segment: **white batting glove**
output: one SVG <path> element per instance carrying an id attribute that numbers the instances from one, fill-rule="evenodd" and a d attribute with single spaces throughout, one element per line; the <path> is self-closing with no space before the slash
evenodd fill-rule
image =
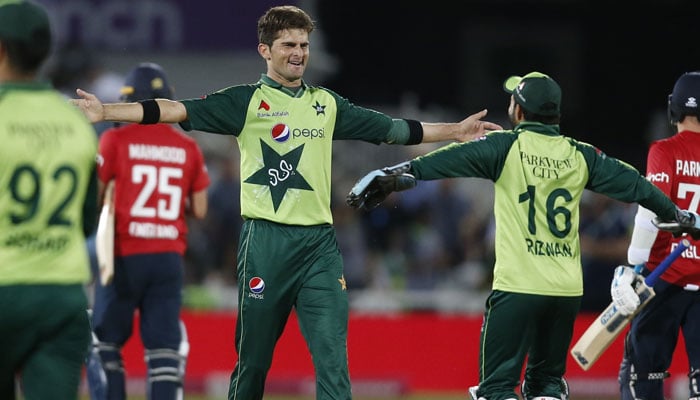
<path id="1" fill-rule="evenodd" d="M 635 312 L 640 303 L 639 297 L 632 286 L 636 276 L 636 274 L 632 267 L 621 265 L 615 269 L 610 291 L 613 303 L 622 315 L 630 315 Z"/>

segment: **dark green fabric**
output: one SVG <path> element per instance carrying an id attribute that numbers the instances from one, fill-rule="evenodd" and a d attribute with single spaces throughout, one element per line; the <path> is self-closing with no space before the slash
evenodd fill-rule
<path id="1" fill-rule="evenodd" d="M 493 291 L 487 300 L 481 336 L 481 351 L 479 363 L 479 395 L 490 400 L 500 400 L 510 398 L 518 398 L 516 391 L 519 384 L 518 380 L 508 381 L 503 380 L 520 376 L 523 363 L 528 358 L 525 377 L 530 392 L 559 398 L 561 389 L 560 382 L 565 373 L 568 349 L 573 333 L 573 326 L 580 307 L 581 297 L 568 297 L 546 296 Z M 513 388 L 509 392 L 503 388 Z"/>
<path id="2" fill-rule="evenodd" d="M 63 400 L 75 400 L 78 396 L 77 388 L 79 387 L 82 370 L 90 341 L 90 328 L 87 313 L 87 299 L 82 285 L 14 285 L 0 287 L 0 399 L 14 399 L 14 376 L 21 368 L 23 393 L 26 400 L 42 399 Z"/>
<path id="3" fill-rule="evenodd" d="M 236 348 L 238 352 L 238 363 L 231 376 L 229 399 L 262 399 L 266 376 L 272 362 L 274 347 L 283 331 L 291 311 L 295 309 L 301 331 L 308 344 L 317 376 L 316 399 L 349 399 L 351 391 L 348 377 L 347 350 L 348 298 L 343 276 L 343 262 L 338 248 L 333 226 L 323 225 L 309 227 L 282 225 L 260 220 L 247 220 L 243 225 L 238 257 L 238 270 L 239 304 L 236 335 Z M 264 280 L 264 289 L 255 294 L 251 287 L 251 280 L 259 282 L 256 278 Z M 245 354 L 239 351 L 246 340 Z"/>

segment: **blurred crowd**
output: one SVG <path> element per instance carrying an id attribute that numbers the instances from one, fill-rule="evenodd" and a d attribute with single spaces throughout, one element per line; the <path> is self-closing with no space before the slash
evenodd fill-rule
<path id="1" fill-rule="evenodd" d="M 425 146 L 377 146 L 347 142 L 334 145 L 333 192 L 332 208 L 339 244 L 343 251 L 347 286 L 350 293 L 373 291 L 397 293 L 426 293 L 449 289 L 483 296 L 489 291 L 493 258 L 492 182 L 475 179 L 421 181 L 415 190 L 392 194 L 383 204 L 371 211 L 354 210 L 345 204 L 345 196 L 357 179 L 373 169 L 395 164 L 431 150 Z M 201 143 L 212 181 L 209 191 L 209 210 L 206 219 L 189 221 L 188 250 L 186 254 L 186 286 L 194 292 L 205 293 L 212 288 L 234 290 L 236 281 L 236 249 L 241 226 L 239 160 L 235 139 L 222 137 L 227 145 Z M 610 303 L 609 286 L 614 268 L 626 262 L 626 250 L 636 208 L 587 191 L 582 206 L 581 234 L 584 282 L 583 311 L 600 311 Z M 85 88 L 106 102 L 117 102 L 124 75 L 104 67 L 89 50 L 78 45 L 67 45 L 57 51 L 45 70 L 46 77 L 68 97 L 74 97 L 75 88 Z M 113 125 L 107 123 L 96 127 L 99 134 Z M 195 133 L 195 139 L 208 140 L 211 135 Z"/>

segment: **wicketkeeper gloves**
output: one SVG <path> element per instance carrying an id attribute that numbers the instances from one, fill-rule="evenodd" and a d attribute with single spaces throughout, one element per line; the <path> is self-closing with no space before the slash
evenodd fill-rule
<path id="1" fill-rule="evenodd" d="M 379 169 L 372 171 L 359 180 L 354 186 L 347 196 L 346 201 L 349 206 L 358 209 L 370 210 L 378 206 L 391 193 L 410 189 L 416 186 L 416 177 L 406 172 L 410 171 L 410 162 L 405 162 L 395 166 Z"/>
<path id="2" fill-rule="evenodd" d="M 688 234 L 695 240 L 700 239 L 700 217 L 694 212 L 686 210 L 676 209 L 676 217 L 674 221 L 665 221 L 661 220 L 657 217 L 651 222 L 660 230 L 669 231 L 676 237 L 682 236 L 684 234 Z"/>

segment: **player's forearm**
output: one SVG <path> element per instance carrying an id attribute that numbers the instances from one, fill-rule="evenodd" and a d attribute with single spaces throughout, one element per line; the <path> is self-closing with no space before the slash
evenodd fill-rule
<path id="1" fill-rule="evenodd" d="M 111 103 L 103 105 L 104 121 L 110 121 L 125 122 L 136 123 L 141 121 L 143 117 L 143 107 L 138 103 Z"/>
<path id="2" fill-rule="evenodd" d="M 139 103 L 111 103 L 103 105 L 104 115 L 104 120 L 109 121 L 113 121 L 134 123 L 138 123 L 143 120 L 144 112 L 143 106 Z M 165 99 L 156 99 L 160 113 L 159 122 L 164 123 L 178 123 L 186 119 L 186 110 L 183 104 L 179 102 Z"/>
<path id="3" fill-rule="evenodd" d="M 421 122 L 423 129 L 423 143 L 429 143 L 455 140 L 458 134 L 458 124 L 454 123 L 433 123 Z"/>

